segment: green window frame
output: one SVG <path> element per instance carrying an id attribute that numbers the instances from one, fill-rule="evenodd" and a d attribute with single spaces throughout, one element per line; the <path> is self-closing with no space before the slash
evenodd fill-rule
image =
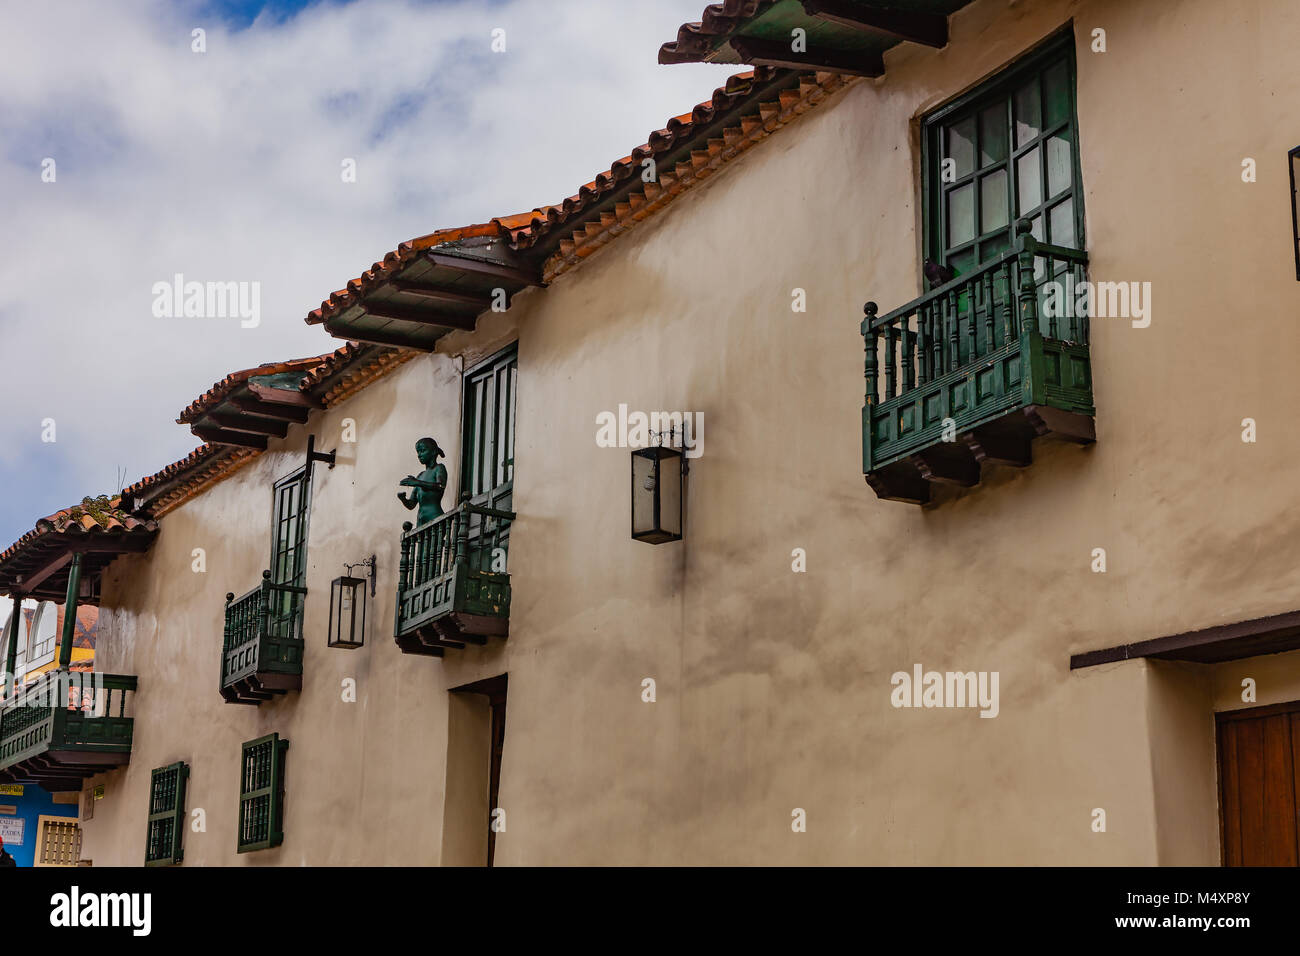
<path id="1" fill-rule="evenodd" d="M 979 87 L 924 117 L 921 149 L 925 256 L 963 276 L 1012 249 L 1016 219 L 1029 218 L 1033 236 L 1042 242 L 1083 250 L 1084 218 L 1079 160 L 1074 40 L 1072 30 L 1051 39 Z"/>
<path id="2" fill-rule="evenodd" d="M 513 483 L 518 352 L 516 343 L 469 370 L 464 374 L 461 488 L 475 498 L 486 496 Z"/>
<path id="3" fill-rule="evenodd" d="M 183 836 L 186 818 L 185 803 L 189 766 L 182 761 L 152 770 L 145 861 L 145 866 L 165 866 L 183 862 Z"/>
<path id="4" fill-rule="evenodd" d="M 241 853 L 261 850 L 279 846 L 283 842 L 285 759 L 289 743 L 274 733 L 241 744 L 240 790 L 237 841 L 237 851 Z"/>
<path id="5" fill-rule="evenodd" d="M 273 487 L 273 518 L 271 552 L 272 582 L 278 584 L 303 586 L 305 582 L 307 533 L 310 502 L 310 490 L 311 470 L 309 465 L 304 465 L 288 475 L 276 481 Z"/>
<path id="6" fill-rule="evenodd" d="M 518 365 L 517 342 L 466 372 L 463 380 L 461 494 L 468 493 L 472 503 L 503 511 L 513 511 L 513 491 Z M 499 570 L 503 567 L 493 556 L 500 553 L 507 561 L 511 523 L 474 514 L 469 517 L 469 550 L 467 556 L 471 567 L 484 571 Z"/>
<path id="7" fill-rule="evenodd" d="M 311 493 L 311 466 L 309 462 L 274 483 L 273 490 L 273 507 L 271 553 L 271 583 L 302 588 L 306 586 L 306 556 Z M 301 637 L 302 617 L 302 595 L 294 592 L 274 589 L 269 594 L 270 604 L 268 626 L 273 636 L 297 639 Z"/>

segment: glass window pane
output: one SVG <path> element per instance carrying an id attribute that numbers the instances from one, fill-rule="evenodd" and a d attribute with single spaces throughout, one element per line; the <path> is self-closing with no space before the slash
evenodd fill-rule
<path id="1" fill-rule="evenodd" d="M 970 249 L 948 259 L 947 264 L 952 267 L 956 276 L 969 274 L 973 270 L 976 263 L 974 249 Z"/>
<path id="2" fill-rule="evenodd" d="M 955 174 L 958 179 L 973 171 L 974 151 L 974 117 L 969 117 L 951 125 L 947 131 L 947 158 L 955 161 Z"/>
<path id="3" fill-rule="evenodd" d="M 1075 233 L 1074 211 L 1072 199 L 1068 199 L 1052 208 L 1049 214 L 1049 243 L 1073 248 L 1077 248 Z"/>
<path id="4" fill-rule="evenodd" d="M 996 238 L 984 241 L 980 246 L 981 261 L 986 263 L 995 259 L 1007 250 L 1010 246 L 1009 236 L 1004 233 Z"/>
<path id="5" fill-rule="evenodd" d="M 1014 94 L 1014 110 L 1017 147 L 1022 146 L 1039 134 L 1041 128 L 1040 109 L 1040 96 L 1037 76 Z"/>
<path id="6" fill-rule="evenodd" d="M 1021 215 L 1032 211 L 1042 203 L 1042 190 L 1039 147 L 1035 147 L 1017 160 L 1018 199 L 1017 213 Z"/>
<path id="7" fill-rule="evenodd" d="M 1069 72 L 1067 63 L 1061 62 L 1046 70 L 1043 77 L 1044 87 L 1044 100 L 1045 126 L 1051 128 L 1070 119 L 1070 107 Z"/>
<path id="8" fill-rule="evenodd" d="M 974 184 L 968 184 L 949 192 L 947 196 L 948 234 L 948 247 L 956 246 L 975 237 L 974 215 Z"/>
<path id="9" fill-rule="evenodd" d="M 1009 152 L 1009 142 L 1005 101 L 983 111 L 980 115 L 980 162 L 981 168 L 991 164 L 1005 161 Z"/>
<path id="10" fill-rule="evenodd" d="M 981 233 L 986 233 L 1006 226 L 1009 221 L 1009 205 L 1008 172 L 1003 168 L 981 177 Z"/>
<path id="11" fill-rule="evenodd" d="M 1047 142 L 1047 161 L 1048 197 L 1054 197 L 1070 187 L 1072 180 L 1072 150 L 1069 138 L 1064 135 L 1057 135 L 1049 138 Z"/>

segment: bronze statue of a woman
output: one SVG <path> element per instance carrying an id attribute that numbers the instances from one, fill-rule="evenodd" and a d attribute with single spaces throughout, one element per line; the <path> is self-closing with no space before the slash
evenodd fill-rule
<path id="1" fill-rule="evenodd" d="M 418 477 L 409 475 L 400 481 L 400 485 L 413 488 L 413 493 L 398 492 L 397 497 L 408 510 L 418 507 L 417 524 L 422 525 L 444 514 L 441 502 L 447 482 L 447 470 L 443 464 L 437 463 L 437 459 L 446 456 L 433 438 L 425 437 L 417 441 L 416 450 L 420 463 L 426 467 Z"/>

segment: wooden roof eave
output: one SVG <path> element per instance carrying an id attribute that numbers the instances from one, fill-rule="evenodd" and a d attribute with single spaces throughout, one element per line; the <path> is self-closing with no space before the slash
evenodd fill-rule
<path id="1" fill-rule="evenodd" d="M 956 0 L 927 9 L 909 8 L 907 0 L 787 0 L 783 2 L 760 3 L 747 9 L 736 6 L 733 11 L 713 15 L 711 6 L 700 23 L 683 25 L 676 39 L 660 47 L 659 63 L 705 62 L 755 65 L 785 69 L 818 70 L 877 78 L 884 73 L 883 52 L 905 41 L 939 49 L 948 43 L 948 16 L 970 0 Z M 796 28 L 804 30 L 805 48 L 795 51 L 788 39 Z"/>
<path id="2" fill-rule="evenodd" d="M 83 595 L 93 596 L 98 591 L 98 580 L 107 565 L 123 554 L 143 553 L 149 549 L 157 535 L 157 530 L 138 527 L 129 531 L 95 532 L 68 530 L 61 533 L 53 532 L 27 546 L 24 554 L 14 556 L 0 572 L 0 591 L 14 596 L 62 602 L 66 596 L 69 568 L 73 554 L 80 553 L 86 557 L 81 571 Z"/>
<path id="3" fill-rule="evenodd" d="M 492 307 L 497 299 L 496 289 L 504 290 L 506 308 L 515 294 L 526 288 L 543 284 L 539 271 L 524 258 L 512 253 L 498 242 L 493 246 L 437 246 L 422 253 L 398 274 L 369 290 L 360 300 L 323 322 L 327 332 L 335 337 L 371 345 L 432 351 L 438 338 L 453 331 L 474 331 L 478 316 Z"/>

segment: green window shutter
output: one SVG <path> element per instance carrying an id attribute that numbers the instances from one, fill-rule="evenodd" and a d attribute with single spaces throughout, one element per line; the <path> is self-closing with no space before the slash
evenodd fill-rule
<path id="1" fill-rule="evenodd" d="M 290 742 L 280 739 L 278 734 L 271 734 L 242 744 L 240 787 L 239 821 L 237 850 L 242 853 L 279 846 L 283 840 L 283 826 L 285 755 Z"/>
<path id="2" fill-rule="evenodd" d="M 514 474 L 515 414 L 518 357 L 517 346 L 511 346 L 467 372 L 464 379 L 462 464 L 461 489 L 476 498 L 513 483 Z"/>
<path id="3" fill-rule="evenodd" d="M 183 859 L 183 835 L 185 823 L 185 799 L 189 767 L 183 761 L 152 770 L 145 865 L 153 866 L 179 864 Z"/>
<path id="4" fill-rule="evenodd" d="M 272 584 L 305 587 L 306 557 L 310 494 L 311 468 L 304 466 L 276 482 L 273 489 L 272 549 L 271 558 Z M 276 589 L 269 594 L 268 627 L 272 636 L 295 639 L 301 636 L 303 595 Z"/>
<path id="5" fill-rule="evenodd" d="M 1034 238 L 1053 245 L 1083 249 L 1083 210 L 1078 156 L 1073 35 L 1067 31 L 978 88 L 925 117 L 923 137 L 923 198 L 926 257 L 954 269 L 957 276 L 968 274 L 1013 247 L 1016 219 L 1030 219 Z"/>
<path id="6" fill-rule="evenodd" d="M 464 373 L 461 491 L 469 494 L 473 504 L 503 511 L 513 511 L 513 492 L 518 354 L 517 345 L 512 345 Z M 502 559 L 508 551 L 511 522 L 473 514 L 469 517 L 467 559 L 471 568 L 483 571 L 504 570 Z"/>

